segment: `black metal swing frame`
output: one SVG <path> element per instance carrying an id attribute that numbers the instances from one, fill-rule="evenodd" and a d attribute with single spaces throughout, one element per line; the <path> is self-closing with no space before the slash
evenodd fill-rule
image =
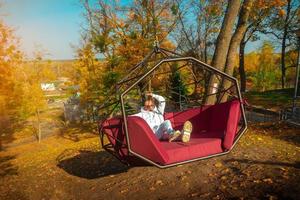
<path id="1" fill-rule="evenodd" d="M 245 113 L 244 104 L 237 79 L 207 64 L 202 62 L 195 58 L 191 57 L 185 57 L 172 51 L 156 46 L 155 46 L 153 50 L 139 63 L 132 68 L 126 76 L 117 83 L 113 89 L 116 95 L 120 98 L 113 102 L 105 102 L 100 108 L 105 108 L 108 106 L 114 105 L 114 107 L 106 116 L 110 116 L 118 106 L 121 106 L 121 111 L 123 122 L 123 126 L 126 138 L 126 144 L 117 138 L 113 138 L 117 143 L 119 148 L 123 147 L 128 148 L 129 154 L 137 157 L 151 164 L 161 168 L 171 167 L 177 165 L 210 158 L 227 154 L 233 149 L 241 137 L 247 129 L 247 122 Z M 240 126 L 238 130 L 234 139 L 234 143 L 230 149 L 221 153 L 211 155 L 204 157 L 194 159 L 176 163 L 167 165 L 161 165 L 148 159 L 142 155 L 138 153 L 133 151 L 130 146 L 130 140 L 128 132 L 127 121 L 127 116 L 125 102 L 125 98 L 128 93 L 143 80 L 148 77 L 157 69 L 162 65 L 171 63 L 172 62 L 191 62 L 197 66 L 205 70 L 209 71 L 211 75 L 217 75 L 231 81 L 232 86 L 223 90 L 223 94 L 231 90 L 233 86 L 236 88 L 236 94 L 235 98 L 239 100 L 240 104 L 241 116 Z M 101 143 L 102 147 L 108 152 L 112 154 L 122 162 L 126 164 L 130 164 L 125 160 L 121 160 L 116 151 L 116 147 L 109 143 L 105 143 L 105 137 L 106 133 L 102 130 L 100 125 L 99 131 Z M 141 70 L 155 55 L 155 58 L 158 53 L 163 56 L 150 68 L 146 72 Z M 208 95 L 217 95 L 215 93 Z"/>

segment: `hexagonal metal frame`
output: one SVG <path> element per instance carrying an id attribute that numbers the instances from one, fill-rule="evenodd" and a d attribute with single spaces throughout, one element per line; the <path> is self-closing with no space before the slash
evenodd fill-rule
<path id="1" fill-rule="evenodd" d="M 126 140 L 129 153 L 130 153 L 149 163 L 154 165 L 160 168 L 165 168 L 196 161 L 210 158 L 227 154 L 234 148 L 236 144 L 247 129 L 247 122 L 245 113 L 244 104 L 241 94 L 237 79 L 207 64 L 202 62 L 195 58 L 191 57 L 179 57 L 175 58 L 165 58 L 161 60 L 156 64 L 146 73 L 142 76 L 122 93 L 120 96 L 121 107 L 122 111 L 123 121 L 125 129 Z M 241 128 L 239 130 L 234 140 L 234 142 L 231 148 L 231 149 L 221 153 L 215 154 L 209 156 L 192 159 L 180 162 L 170 164 L 166 165 L 162 165 L 152 161 L 143 156 L 138 153 L 133 151 L 130 146 L 130 140 L 128 132 L 126 110 L 125 112 L 124 96 L 134 87 L 140 82 L 147 77 L 155 70 L 160 66 L 165 63 L 172 62 L 178 62 L 180 61 L 192 61 L 197 63 L 197 64 L 214 72 L 214 73 L 227 78 L 231 80 L 234 84 L 236 86 L 237 92 L 237 96 L 240 103 L 240 107 L 242 115 L 243 124 Z"/>

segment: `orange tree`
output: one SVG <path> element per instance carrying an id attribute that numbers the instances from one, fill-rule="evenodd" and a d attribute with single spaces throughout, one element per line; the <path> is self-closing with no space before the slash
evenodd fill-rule
<path id="1" fill-rule="evenodd" d="M 270 42 L 264 42 L 260 50 L 260 52 L 257 64 L 255 67 L 255 71 L 253 74 L 252 78 L 254 89 L 258 90 L 259 91 L 263 91 L 277 88 L 279 84 L 279 70 L 278 65 L 276 65 L 278 62 L 278 56 L 276 59 L 276 55 L 274 52 L 274 48 Z"/>
<path id="2" fill-rule="evenodd" d="M 160 44 L 162 47 L 173 48 L 173 44 L 167 39 L 167 36 L 174 26 L 176 22 L 176 12 L 171 10 L 174 1 L 166 1 L 162 2 L 153 0 L 149 1 L 143 0 L 136 0 L 125 6 L 115 2 L 107 3 L 107 1 L 100 0 L 95 3 L 85 0 L 83 4 L 85 8 L 85 13 L 87 25 L 83 34 L 83 46 L 78 49 L 78 57 L 77 66 L 79 74 L 84 75 L 76 77 L 81 84 L 82 100 L 90 99 L 93 102 L 97 102 L 107 96 L 107 93 L 120 77 L 127 73 L 129 69 L 142 60 L 144 56 L 148 53 L 153 46 L 156 39 L 161 42 Z M 84 65 L 88 63 L 89 69 Z"/>
<path id="3" fill-rule="evenodd" d="M 281 47 L 281 58 L 280 62 L 281 68 L 281 87 L 285 89 L 286 78 L 287 60 L 286 56 L 287 52 L 296 48 L 297 41 L 297 37 L 295 37 L 295 30 L 299 29 L 300 4 L 299 0 L 276 0 L 277 3 L 281 3 L 281 6 L 275 7 L 272 11 L 268 18 L 268 22 L 266 27 L 267 27 L 264 33 L 268 34 L 273 37 L 275 42 L 279 42 Z"/>
<path id="4" fill-rule="evenodd" d="M 4 118 L 7 114 L 8 109 L 13 106 L 15 100 L 12 94 L 14 89 L 16 80 L 14 76 L 16 68 L 22 61 L 22 54 L 19 49 L 19 44 L 17 39 L 14 35 L 12 29 L 4 24 L 4 22 L 0 21 L 0 116 Z"/>
<path id="5" fill-rule="evenodd" d="M 14 35 L 13 30 L 0 21 L 0 92 L 0 123 L 4 118 L 8 118 L 13 115 L 21 120 L 24 120 L 33 115 L 35 115 L 38 123 L 38 128 L 40 131 L 40 121 L 39 112 L 45 105 L 45 98 L 42 92 L 40 84 L 42 78 L 49 77 L 49 71 L 45 68 L 41 69 L 36 65 L 33 66 L 30 62 L 25 62 L 23 54 L 19 49 L 19 44 L 18 40 Z M 40 56 L 36 62 L 40 62 Z"/>

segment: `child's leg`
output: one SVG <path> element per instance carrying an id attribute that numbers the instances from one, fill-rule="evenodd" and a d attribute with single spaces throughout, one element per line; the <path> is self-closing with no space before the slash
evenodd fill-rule
<path id="1" fill-rule="evenodd" d="M 174 130 L 173 129 L 170 121 L 168 120 L 166 120 L 161 124 L 160 125 L 157 131 L 156 130 L 156 135 L 158 139 L 168 139 L 171 134 L 173 134 Z"/>

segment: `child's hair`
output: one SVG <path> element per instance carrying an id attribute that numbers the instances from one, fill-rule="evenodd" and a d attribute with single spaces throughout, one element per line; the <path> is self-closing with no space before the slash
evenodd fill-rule
<path id="1" fill-rule="evenodd" d="M 156 107 L 160 104 L 159 103 L 157 99 L 156 99 L 151 95 L 146 95 L 146 97 L 144 103 L 147 101 L 152 101 Z"/>
<path id="2" fill-rule="evenodd" d="M 147 95 L 145 99 L 145 101 L 151 101 L 155 103 L 155 98 L 152 97 L 154 96 L 148 95 Z"/>

